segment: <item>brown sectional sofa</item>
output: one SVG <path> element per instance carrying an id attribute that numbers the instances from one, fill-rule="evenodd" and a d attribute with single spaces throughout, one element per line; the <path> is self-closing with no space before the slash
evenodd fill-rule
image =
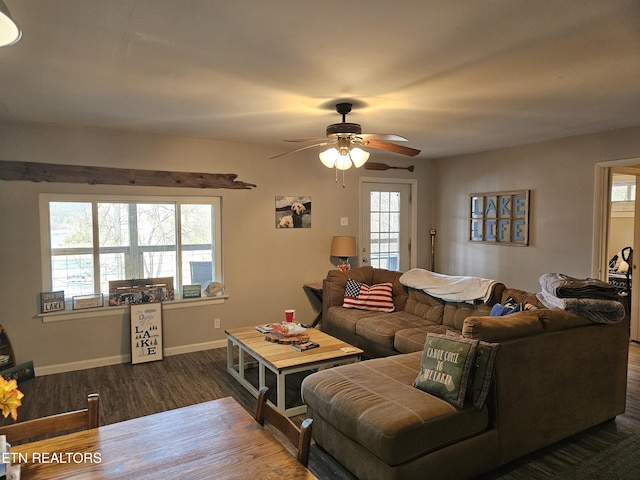
<path id="1" fill-rule="evenodd" d="M 492 305 L 499 302 L 506 287 L 499 282 L 495 285 L 491 299 L 487 303 L 444 302 L 421 291 L 403 286 L 399 280 L 402 273 L 365 266 L 344 272 L 337 270 L 329 271 L 323 282 L 323 313 L 322 330 L 364 350 L 366 355 L 376 357 L 418 351 L 422 351 L 427 333 L 444 333 L 448 330 L 461 331 L 464 319 L 473 315 L 478 316 L 489 315 Z M 387 282 L 392 283 L 395 311 L 390 313 L 342 308 L 346 283 L 349 278 L 361 283 L 372 285 Z"/>
<path id="2" fill-rule="evenodd" d="M 541 307 L 534 295 L 497 284 L 488 304 L 451 304 L 402 286 L 398 281 L 400 273 L 362 267 L 346 272 L 330 271 L 324 283 L 323 330 L 362 348 L 371 356 L 380 357 L 315 373 L 305 379 L 302 386 L 303 398 L 314 421 L 315 442 L 361 479 L 413 479 L 418 478 L 457 479 L 471 478 L 533 451 L 612 418 L 625 411 L 629 320 L 616 324 L 597 324 L 562 310 L 541 308 L 500 317 L 489 317 L 490 304 L 511 297 L 518 302 L 530 302 Z M 452 329 L 467 337 L 500 344 L 491 389 L 484 407 L 479 410 L 473 407 L 458 408 L 411 385 L 420 371 L 422 348 L 428 332 L 442 333 Z M 396 311 L 391 314 L 339 307 L 348 277 L 364 283 L 393 282 Z"/>

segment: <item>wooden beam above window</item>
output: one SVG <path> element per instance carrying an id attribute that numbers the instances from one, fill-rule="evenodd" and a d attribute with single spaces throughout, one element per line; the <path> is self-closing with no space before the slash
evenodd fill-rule
<path id="1" fill-rule="evenodd" d="M 229 189 L 251 189 L 257 185 L 236 180 L 237 174 L 225 174 L 161 171 L 104 167 L 55 164 L 32 162 L 0 161 L 0 180 L 63 183 L 76 183 L 91 184 L 172 187 L 212 189 L 224 188 Z"/>

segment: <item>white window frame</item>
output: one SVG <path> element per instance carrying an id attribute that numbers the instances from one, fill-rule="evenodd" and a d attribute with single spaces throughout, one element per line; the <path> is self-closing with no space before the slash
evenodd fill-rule
<path id="1" fill-rule="evenodd" d="M 221 197 L 183 196 L 178 195 L 156 196 L 130 195 L 63 194 L 39 194 L 41 254 L 42 291 L 50 291 L 52 284 L 49 206 L 51 202 L 92 202 L 147 203 L 175 203 L 178 207 L 182 204 L 203 204 L 210 205 L 214 208 L 213 239 L 214 278 L 223 284 L 221 218 L 222 214 Z M 182 272 L 181 265 L 181 242 L 178 234 L 176 252 L 178 259 L 176 294 L 176 301 L 164 302 L 164 308 L 178 308 L 195 304 L 199 306 L 205 303 L 222 303 L 228 296 L 224 295 L 214 299 L 207 297 L 192 299 L 181 299 L 179 290 L 179 286 L 183 284 L 181 277 Z M 123 309 L 128 307 L 104 307 L 100 309 L 80 310 L 71 311 L 70 299 L 65 299 L 67 306 L 65 311 L 44 314 L 40 314 L 44 321 L 54 321 L 87 316 L 105 316 L 117 309 Z"/>

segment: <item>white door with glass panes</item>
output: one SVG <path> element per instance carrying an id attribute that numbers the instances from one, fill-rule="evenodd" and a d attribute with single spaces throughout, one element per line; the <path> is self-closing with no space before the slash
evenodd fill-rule
<path id="1" fill-rule="evenodd" d="M 410 201 L 411 185 L 404 183 L 385 183 L 363 182 L 361 203 L 362 209 L 362 226 L 360 252 L 360 264 L 380 268 L 397 271 L 408 271 L 411 267 L 411 206 Z"/>

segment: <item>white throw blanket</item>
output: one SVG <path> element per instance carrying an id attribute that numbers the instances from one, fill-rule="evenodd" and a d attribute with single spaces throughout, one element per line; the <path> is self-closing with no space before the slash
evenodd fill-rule
<path id="1" fill-rule="evenodd" d="M 422 269 L 412 269 L 401 276 L 399 280 L 405 286 L 421 290 L 432 296 L 446 301 L 459 302 L 471 301 L 481 299 L 485 302 L 491 298 L 492 290 L 497 281 L 493 280 L 476 277 L 462 276 L 451 276 L 437 273 Z"/>

